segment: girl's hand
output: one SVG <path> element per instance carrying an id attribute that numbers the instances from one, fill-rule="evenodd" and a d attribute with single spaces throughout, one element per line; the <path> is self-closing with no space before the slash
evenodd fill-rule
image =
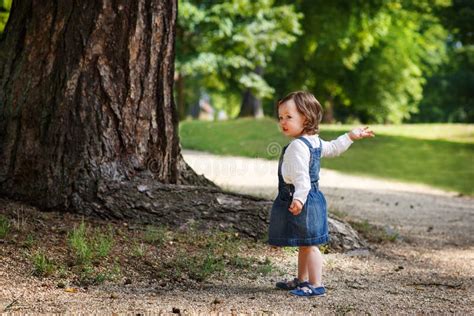
<path id="1" fill-rule="evenodd" d="M 292 214 L 296 216 L 297 215 L 301 213 L 303 206 L 302 202 L 298 200 L 293 200 L 289 208 L 289 210 Z"/>
<path id="2" fill-rule="evenodd" d="M 356 128 L 354 129 L 350 132 L 348 134 L 351 140 L 357 140 L 370 137 L 374 137 L 375 135 L 373 131 L 368 128 L 370 127 L 367 126 L 363 128 Z"/>

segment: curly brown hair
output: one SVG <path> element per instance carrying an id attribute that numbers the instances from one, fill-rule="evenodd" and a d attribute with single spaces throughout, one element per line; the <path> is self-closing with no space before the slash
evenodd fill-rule
<path id="1" fill-rule="evenodd" d="M 314 95 L 308 92 L 304 91 L 297 91 L 289 94 L 284 98 L 279 100 L 277 104 L 277 110 L 280 105 L 290 100 L 293 100 L 299 113 L 301 113 L 306 119 L 304 124 L 303 131 L 304 134 L 313 135 L 319 133 L 319 123 L 321 122 L 323 114 L 323 110 L 321 105 Z"/>

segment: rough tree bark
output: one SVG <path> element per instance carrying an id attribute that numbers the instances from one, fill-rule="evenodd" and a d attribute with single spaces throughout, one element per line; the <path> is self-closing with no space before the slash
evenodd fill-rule
<path id="1" fill-rule="evenodd" d="M 270 203 L 266 201 L 234 194 L 225 194 L 209 181 L 197 175 L 182 159 L 177 131 L 178 117 L 173 101 L 174 43 L 177 5 L 175 0 L 143 0 L 139 1 L 123 0 L 48 1 L 40 3 L 32 0 L 14 1 L 4 36 L 0 43 L 0 195 L 28 202 L 43 209 L 67 210 L 109 218 L 130 219 L 181 225 L 194 221 L 203 222 L 210 226 L 231 227 L 250 236 L 261 237 L 265 234 Z"/>
<path id="2" fill-rule="evenodd" d="M 29 0 L 14 3 L 1 47 L 0 72 L 0 132 L 0 189 L 2 194 L 31 202 L 44 208 L 63 207 L 97 213 L 96 205 L 98 192 L 102 182 L 133 180 L 141 173 L 165 184 L 194 183 L 198 178 L 182 160 L 177 132 L 178 121 L 172 98 L 174 59 L 174 37 L 176 17 L 176 1 L 95 1 L 65 2 L 50 1 L 42 4 Z"/>

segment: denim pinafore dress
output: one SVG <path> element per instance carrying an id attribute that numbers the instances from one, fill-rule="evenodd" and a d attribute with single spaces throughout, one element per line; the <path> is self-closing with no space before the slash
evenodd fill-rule
<path id="1" fill-rule="evenodd" d="M 311 187 L 301 213 L 295 216 L 289 211 L 289 207 L 292 201 L 295 188 L 292 184 L 285 184 L 282 174 L 282 167 L 283 157 L 288 145 L 284 147 L 283 151 L 280 157 L 278 169 L 279 189 L 278 195 L 273 204 L 271 211 L 269 229 L 269 244 L 276 246 L 308 246 L 324 244 L 329 241 L 327 213 L 327 206 L 325 198 L 318 186 L 322 145 L 320 140 L 320 148 L 313 148 L 310 142 L 304 137 L 297 138 L 304 142 L 309 149 L 310 153 L 309 171 Z"/>

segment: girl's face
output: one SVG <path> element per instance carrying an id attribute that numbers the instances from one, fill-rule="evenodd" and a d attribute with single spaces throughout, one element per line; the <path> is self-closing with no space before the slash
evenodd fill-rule
<path id="1" fill-rule="evenodd" d="M 296 104 L 291 99 L 279 105 L 278 111 L 279 119 L 279 124 L 282 131 L 286 136 L 294 137 L 298 137 L 302 135 L 305 121 L 304 115 L 300 113 L 297 109 Z"/>

